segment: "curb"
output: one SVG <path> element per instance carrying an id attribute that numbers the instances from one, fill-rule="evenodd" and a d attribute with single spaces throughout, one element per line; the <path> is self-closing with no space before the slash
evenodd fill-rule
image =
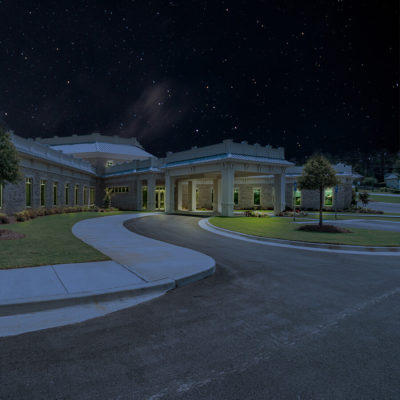
<path id="1" fill-rule="evenodd" d="M 60 295 L 44 297 L 38 297 L 27 299 L 23 299 L 13 300 L 9 302 L 4 302 L 0 304 L 0 317 L 14 315 L 36 312 L 76 305 L 81 305 L 93 302 L 102 302 L 116 300 L 124 298 L 140 296 L 146 294 L 150 294 L 154 292 L 162 292 L 162 294 L 177 287 L 176 281 L 169 279 L 165 279 L 155 283 L 151 283 L 141 286 L 135 286 L 120 288 L 118 290 L 100 291 L 83 293 L 79 293 L 71 295 Z"/>
<path id="2" fill-rule="evenodd" d="M 209 218 L 199 221 L 199 226 L 203 229 L 207 230 L 216 234 L 223 234 L 226 236 L 240 240 L 245 240 L 257 243 L 279 247 L 289 248 L 313 251 L 332 252 L 347 254 L 372 255 L 400 256 L 400 247 L 379 247 L 346 245 L 326 244 L 310 242 L 295 241 L 263 237 L 246 234 L 217 227 L 209 222 Z"/>

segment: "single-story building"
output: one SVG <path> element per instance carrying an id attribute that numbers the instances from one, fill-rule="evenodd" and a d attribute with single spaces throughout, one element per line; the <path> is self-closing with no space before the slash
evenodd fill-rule
<path id="1" fill-rule="evenodd" d="M 392 173 L 385 175 L 384 180 L 384 181 L 387 187 L 396 189 L 400 189 L 400 177 L 398 174 L 394 173 Z"/>
<path id="2" fill-rule="evenodd" d="M 258 144 L 251 145 L 244 141 L 239 144 L 227 139 L 221 143 L 174 153 L 168 152 L 164 158 L 158 158 L 144 150 L 136 138 L 124 138 L 97 134 L 43 139 L 24 139 L 12 133 L 12 140 L 20 156 L 22 180 L 16 184 L 8 184 L 0 188 L 0 211 L 10 214 L 28 208 L 102 205 L 106 187 L 113 190 L 112 205 L 125 210 L 164 210 L 168 213 L 208 210 L 223 216 L 232 216 L 235 209 L 273 209 L 277 215 L 287 207 L 313 209 L 319 207 L 319 196 L 317 192 L 297 189 L 296 180 L 303 170 L 285 159 L 283 147 L 262 146 Z M 353 180 L 356 176 L 349 165 L 338 164 L 334 166 L 340 181 L 338 187 L 325 189 L 324 204 L 326 208 L 346 209 L 350 206 Z"/>

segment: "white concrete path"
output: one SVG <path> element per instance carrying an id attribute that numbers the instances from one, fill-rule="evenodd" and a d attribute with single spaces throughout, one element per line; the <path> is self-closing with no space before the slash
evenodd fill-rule
<path id="1" fill-rule="evenodd" d="M 215 269 L 215 262 L 212 258 L 195 251 L 172 245 L 135 234 L 125 228 L 122 223 L 130 219 L 148 216 L 157 217 L 155 213 L 149 214 L 127 214 L 103 217 L 81 221 L 73 227 L 73 233 L 84 241 L 110 257 L 112 261 L 106 261 L 55 265 L 27 268 L 0 270 L 0 336 L 5 336 L 79 322 L 140 303 L 159 296 L 174 288 L 200 279 L 214 273 Z"/>

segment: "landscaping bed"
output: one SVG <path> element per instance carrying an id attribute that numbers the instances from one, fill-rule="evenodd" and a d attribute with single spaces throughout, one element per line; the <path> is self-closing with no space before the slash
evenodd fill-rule
<path id="1" fill-rule="evenodd" d="M 342 233 L 314 232 L 298 230 L 299 226 L 293 223 L 291 219 L 287 218 L 273 217 L 259 218 L 237 217 L 228 218 L 224 217 L 211 217 L 209 222 L 217 227 L 252 235 L 281 239 L 320 243 L 353 245 L 372 246 L 400 246 L 400 236 L 397 232 L 370 230 L 356 228 L 352 228 L 350 233 Z"/>

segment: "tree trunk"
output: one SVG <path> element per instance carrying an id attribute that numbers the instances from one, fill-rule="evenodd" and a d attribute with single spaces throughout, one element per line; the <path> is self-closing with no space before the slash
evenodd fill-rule
<path id="1" fill-rule="evenodd" d="M 319 212 L 320 210 L 319 219 L 319 227 L 322 227 L 323 222 L 322 217 L 322 212 L 323 196 L 323 189 L 321 186 L 320 191 L 320 208 Z"/>

